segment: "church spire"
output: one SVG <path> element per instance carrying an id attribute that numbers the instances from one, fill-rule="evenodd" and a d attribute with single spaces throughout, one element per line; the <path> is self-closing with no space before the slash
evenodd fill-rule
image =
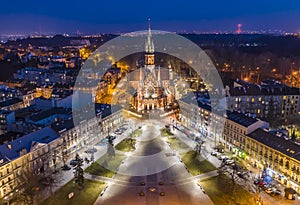
<path id="1" fill-rule="evenodd" d="M 143 85 L 143 80 L 142 71 L 142 67 L 140 67 L 139 72 L 140 72 L 139 76 L 139 80 L 138 89 L 141 90 Z"/>
<path id="2" fill-rule="evenodd" d="M 154 44 L 152 38 L 151 30 L 150 17 L 148 20 L 148 33 L 147 40 L 145 44 L 145 52 L 148 53 L 154 53 Z"/>
<path id="3" fill-rule="evenodd" d="M 158 68 L 158 79 L 157 77 L 158 82 L 158 86 L 161 86 L 161 79 L 160 66 Z"/>

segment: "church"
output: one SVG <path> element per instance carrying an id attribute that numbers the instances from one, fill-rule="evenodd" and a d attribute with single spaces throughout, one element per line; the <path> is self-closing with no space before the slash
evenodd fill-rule
<path id="1" fill-rule="evenodd" d="M 143 67 L 139 68 L 139 78 L 138 83 L 137 90 L 132 97 L 130 101 L 131 106 L 135 112 L 142 114 L 148 113 L 153 110 L 169 111 L 172 106 L 175 99 L 174 95 L 171 91 L 170 83 L 163 82 L 161 78 L 161 70 L 160 66 L 156 67 L 154 63 L 155 61 L 155 49 L 153 41 L 151 31 L 150 24 L 149 22 L 147 39 L 145 45 L 145 65 L 143 69 Z"/>

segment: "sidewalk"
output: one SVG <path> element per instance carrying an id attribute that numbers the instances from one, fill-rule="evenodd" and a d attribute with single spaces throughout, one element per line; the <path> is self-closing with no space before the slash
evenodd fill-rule
<path id="1" fill-rule="evenodd" d="M 203 152 L 205 155 L 204 157 L 211 163 L 216 167 L 218 168 L 221 164 L 220 160 L 219 160 L 215 157 L 210 154 L 210 153 L 215 150 L 211 147 L 214 147 L 212 146 L 214 142 L 210 139 L 208 138 L 204 144 L 203 147 Z M 172 131 L 176 136 L 177 138 L 186 144 L 192 149 L 194 149 L 197 143 L 192 139 L 187 137 L 185 134 L 180 131 L 176 129 L 173 131 Z"/>
<path id="2" fill-rule="evenodd" d="M 73 169 L 72 169 L 68 171 L 64 171 L 60 170 L 59 171 L 56 176 L 63 180 L 59 181 L 56 185 L 52 187 L 52 193 L 53 193 L 65 185 L 74 178 Z M 37 197 L 37 201 L 40 202 L 51 196 L 51 192 L 50 187 L 46 187 L 45 189 L 40 190 L 40 191 Z M 100 146 L 97 144 L 93 146 L 98 150 L 96 151 L 98 152 L 94 153 L 94 157 L 95 161 L 96 161 L 104 155 L 107 151 L 107 146 Z M 131 124 L 129 121 L 128 125 L 128 129 L 121 135 L 117 135 L 116 140 L 115 138 L 114 144 L 116 145 L 124 139 L 131 133 L 131 129 L 130 128 Z M 87 148 L 85 147 L 78 151 L 79 156 L 84 156 L 88 155 L 84 152 Z M 91 165 L 91 163 L 86 164 L 84 161 L 83 166 L 83 170 L 87 168 L 87 167 Z M 68 165 L 68 162 L 72 159 L 68 159 L 67 162 Z M 85 176 L 87 175 L 85 172 Z M 88 175 L 87 178 L 89 177 Z"/>
<path id="3" fill-rule="evenodd" d="M 300 204 L 299 200 L 296 195 L 296 200 L 288 200 L 284 198 L 284 186 L 278 182 L 274 180 L 275 183 L 277 188 L 282 192 L 280 196 L 275 196 L 273 197 L 265 192 L 266 191 L 261 191 L 259 195 L 260 195 L 263 203 L 263 205 L 296 205 Z M 222 164 L 221 163 L 217 158 L 210 155 L 211 152 L 215 150 L 213 148 L 214 143 L 213 139 L 209 138 L 205 138 L 207 139 L 204 145 L 204 149 L 205 149 L 208 155 L 206 155 L 208 161 L 210 161 L 214 166 L 218 167 Z M 192 148 L 196 147 L 196 142 L 192 139 L 187 137 L 185 134 L 180 131 L 176 129 L 172 132 L 174 132 L 178 138 Z M 251 175 L 249 180 L 247 182 L 252 184 L 247 184 L 241 185 L 246 187 L 249 186 L 254 186 L 253 182 L 255 181 L 253 180 L 258 178 L 258 176 L 263 172 L 259 168 L 255 168 L 250 165 L 251 166 L 247 166 L 247 170 L 252 171 L 252 175 Z M 247 164 L 244 160 L 243 162 Z"/>

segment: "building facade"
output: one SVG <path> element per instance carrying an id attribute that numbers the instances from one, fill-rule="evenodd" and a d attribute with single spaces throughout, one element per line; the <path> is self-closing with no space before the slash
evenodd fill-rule
<path id="1" fill-rule="evenodd" d="M 37 179 L 41 178 L 53 173 L 56 169 L 60 169 L 63 164 L 67 164 L 72 157 L 82 148 L 88 148 L 101 140 L 106 134 L 107 130 L 113 130 L 118 128 L 123 122 L 122 108 L 118 106 L 111 107 L 108 105 L 100 106 L 99 112 L 91 118 L 87 119 L 78 125 L 74 126 L 73 120 L 67 120 L 56 123 L 49 127 L 42 128 L 42 129 L 19 138 L 6 144 L 0 146 L 0 199 L 12 193 L 14 195 L 18 187 L 22 185 L 25 176 L 30 175 Z"/>
<path id="2" fill-rule="evenodd" d="M 133 96 L 130 103 L 134 110 L 141 114 L 157 109 L 164 110 L 173 103 L 175 99 L 173 95 L 168 86 L 164 85 L 161 80 L 161 75 L 160 66 L 156 70 L 155 63 L 154 44 L 152 38 L 151 29 L 149 24 L 147 40 L 145 46 L 145 67 L 139 69 L 139 79 L 137 91 Z"/>
<path id="3" fill-rule="evenodd" d="M 200 136 L 210 137 L 216 141 L 215 145 L 217 146 L 221 145 L 227 150 L 234 153 L 241 158 L 248 164 L 261 169 L 261 173 L 265 169 L 270 176 L 288 187 L 292 187 L 298 193 L 300 193 L 300 144 L 292 141 L 284 137 L 280 136 L 268 131 L 269 123 L 268 123 L 253 116 L 233 111 L 227 111 L 225 116 L 219 116 L 219 118 L 212 112 L 210 106 L 197 101 L 197 100 L 189 98 L 184 98 L 179 101 L 181 111 L 180 112 L 180 120 L 184 126 L 194 129 L 200 133 Z M 218 124 L 224 122 L 224 128 L 215 129 L 212 121 L 217 119 L 220 120 Z"/>
<path id="4" fill-rule="evenodd" d="M 283 119 L 296 117 L 299 115 L 300 107 L 299 99 L 300 97 L 300 93 L 299 88 L 295 88 L 287 86 L 276 81 L 263 81 L 261 85 L 257 85 L 253 84 L 240 80 L 236 80 L 233 86 L 226 86 L 227 104 L 227 108 L 232 111 L 239 111 L 245 113 L 250 113 L 258 117 L 270 120 L 277 119 Z"/>

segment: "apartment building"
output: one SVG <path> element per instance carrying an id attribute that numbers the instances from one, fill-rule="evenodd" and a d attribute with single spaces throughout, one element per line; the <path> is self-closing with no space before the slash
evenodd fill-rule
<path id="1" fill-rule="evenodd" d="M 33 174 L 37 179 L 50 173 L 59 168 L 78 152 L 81 148 L 86 148 L 100 141 L 106 134 L 107 130 L 117 129 L 123 122 L 122 108 L 119 106 L 115 106 L 96 104 L 96 111 L 92 117 L 85 119 L 78 125 L 74 126 L 73 120 L 71 119 L 56 122 L 51 126 L 43 128 L 37 131 L 23 136 L 0 146 L 0 198 L 2 198 L 13 192 L 22 182 L 24 174 Z"/>
<path id="2" fill-rule="evenodd" d="M 198 131 L 201 136 L 210 137 L 218 135 L 222 133 L 220 138 L 217 138 L 217 146 L 222 145 L 226 150 L 234 153 L 245 160 L 245 162 L 264 170 L 265 169 L 269 175 L 288 187 L 292 187 L 296 192 L 300 193 L 300 144 L 292 141 L 282 135 L 278 135 L 268 131 L 269 123 L 258 118 L 252 115 L 234 111 L 226 111 L 226 115 L 217 117 L 217 114 L 212 113 L 210 105 L 199 102 L 195 99 L 189 97 L 179 100 L 181 112 L 180 115 L 182 124 L 189 128 L 192 128 Z M 212 121 L 217 119 L 219 120 L 219 124 L 224 123 L 224 127 L 217 129 L 214 128 Z"/>
<path id="3" fill-rule="evenodd" d="M 227 108 L 232 111 L 239 111 L 245 113 L 249 113 L 253 114 L 258 117 L 270 120 L 271 119 L 283 119 L 297 117 L 299 114 L 300 108 L 300 104 L 299 100 L 300 96 L 300 92 L 299 88 L 290 87 L 276 81 L 269 81 L 271 80 L 264 81 L 259 85 L 254 84 L 243 81 L 238 79 L 231 85 L 225 87 L 227 100 Z"/>

